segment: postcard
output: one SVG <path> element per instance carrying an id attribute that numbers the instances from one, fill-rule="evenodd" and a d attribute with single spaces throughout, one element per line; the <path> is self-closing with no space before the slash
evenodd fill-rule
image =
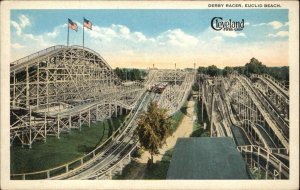
<path id="1" fill-rule="evenodd" d="M 299 189 L 299 29 L 299 2 L 292 1 L 105 1 L 3 1 L 1 8 L 1 188 L 6 189 Z"/>

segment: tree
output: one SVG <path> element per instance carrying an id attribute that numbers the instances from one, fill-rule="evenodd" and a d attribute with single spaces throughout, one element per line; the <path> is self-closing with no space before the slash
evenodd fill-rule
<path id="1" fill-rule="evenodd" d="M 132 75 L 133 78 L 130 80 L 141 80 L 141 73 L 139 69 L 134 69 L 130 72 L 134 73 Z"/>
<path id="2" fill-rule="evenodd" d="M 115 70 L 116 75 L 121 79 L 122 79 L 122 70 L 120 68 L 116 67 Z"/>
<path id="3" fill-rule="evenodd" d="M 212 65 L 210 66 L 208 66 L 207 70 L 207 74 L 211 76 L 215 76 L 220 75 L 221 71 L 221 70 L 216 67 L 218 66 Z"/>
<path id="4" fill-rule="evenodd" d="M 264 65 L 259 61 L 255 58 L 252 58 L 249 63 L 248 62 L 245 66 L 245 73 L 248 77 L 251 74 L 262 74 L 266 73 L 267 69 L 266 65 Z"/>
<path id="5" fill-rule="evenodd" d="M 139 142 L 142 147 L 146 150 L 150 152 L 151 156 L 150 162 L 152 165 L 153 161 L 153 155 L 158 154 L 159 152 L 159 148 L 161 148 L 163 144 L 165 144 L 166 139 L 170 134 L 171 130 L 170 129 L 172 123 L 172 119 L 167 115 L 167 111 L 168 110 L 159 108 L 157 103 L 155 102 L 151 102 L 149 106 L 147 111 L 141 114 L 136 131 L 137 134 L 139 138 Z"/>
<path id="6" fill-rule="evenodd" d="M 245 66 L 236 66 L 238 67 L 233 67 L 233 70 L 239 73 L 240 74 L 245 74 Z"/>
<path id="7" fill-rule="evenodd" d="M 227 76 L 233 72 L 233 68 L 231 67 L 226 66 L 223 70 L 223 72 L 222 70 L 223 76 Z"/>
<path id="8" fill-rule="evenodd" d="M 289 67 L 285 66 L 281 67 L 268 67 L 267 74 L 271 76 L 277 80 L 284 82 L 285 81 L 289 81 Z"/>
<path id="9" fill-rule="evenodd" d="M 208 68 L 204 67 L 199 66 L 197 70 L 198 70 L 198 73 L 205 74 L 207 74 L 207 69 Z"/>

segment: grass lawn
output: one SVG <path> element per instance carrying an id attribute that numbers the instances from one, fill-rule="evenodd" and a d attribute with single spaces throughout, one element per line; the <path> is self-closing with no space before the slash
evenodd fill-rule
<path id="1" fill-rule="evenodd" d="M 172 156 L 173 150 L 175 149 L 171 148 L 173 149 L 168 150 L 163 156 L 161 161 L 158 161 L 151 166 L 149 166 L 147 167 L 145 172 L 144 179 L 166 179 L 168 170 Z"/>
<path id="2" fill-rule="evenodd" d="M 146 169 L 145 174 L 143 179 L 166 179 L 167 173 L 172 156 L 173 151 L 173 147 L 172 149 L 168 150 L 163 156 L 161 161 L 158 161 L 155 163 L 150 167 Z M 183 118 L 187 113 L 187 101 L 180 110 L 175 113 L 172 117 L 173 121 L 174 121 L 170 128 L 171 128 L 171 133 L 174 133 L 181 122 Z M 112 178 L 115 179 L 128 179 L 128 176 L 130 176 L 134 168 L 139 167 L 141 167 L 141 163 L 135 162 L 137 161 L 132 160 L 130 164 L 128 164 L 124 169 L 123 168 L 122 175 L 117 175 Z M 139 153 L 139 155 L 141 154 L 143 153 Z"/>
<path id="3" fill-rule="evenodd" d="M 158 161 L 155 163 L 150 167 L 146 168 L 144 178 L 142 179 L 166 179 L 167 173 L 172 156 L 173 151 L 173 147 L 172 149 L 168 150 L 163 156 L 161 161 Z M 171 128 L 171 133 L 174 133 L 181 122 L 183 118 L 187 113 L 187 106 L 188 102 L 187 100 L 180 110 L 175 113 L 172 117 L 173 121 L 173 123 L 170 128 Z M 135 162 L 137 161 L 132 160 L 130 164 L 129 164 L 123 169 L 122 174 L 123 175 L 117 175 L 112 178 L 115 179 L 129 179 L 128 176 L 130 176 L 135 167 L 141 167 L 141 163 Z M 139 155 L 141 154 L 143 153 L 139 153 Z"/>
<path id="4" fill-rule="evenodd" d="M 174 133 L 181 122 L 185 114 L 186 116 L 187 112 L 187 101 L 180 110 L 175 113 L 172 117 L 173 121 L 174 121 L 170 128 L 171 128 L 171 133 Z"/>
<path id="5" fill-rule="evenodd" d="M 166 179 L 168 170 L 172 156 L 173 150 L 175 149 L 171 148 L 173 149 L 168 150 L 163 156 L 161 161 L 158 161 L 155 163 L 150 167 L 148 166 L 145 171 L 143 178 L 144 179 Z M 125 179 L 129 179 L 128 176 L 130 176 L 133 171 L 136 167 L 144 167 L 142 166 L 147 164 L 142 164 L 134 160 L 132 160 L 131 163 L 126 166 L 123 170 L 121 176 L 120 174 L 113 177 L 113 179 L 118 179 L 116 180 Z"/>
<path id="6" fill-rule="evenodd" d="M 194 105 L 195 107 L 196 119 L 193 124 L 193 134 L 192 132 L 191 137 L 209 137 L 210 135 L 210 124 L 205 107 L 204 106 L 203 116 L 203 121 L 204 119 L 203 123 L 202 120 L 201 116 L 202 114 L 201 105 L 201 101 L 195 100 L 195 104 Z M 203 125 L 204 121 L 206 124 L 206 128 L 204 131 Z"/>
<path id="7" fill-rule="evenodd" d="M 60 140 L 56 137 L 48 136 L 46 142 L 39 142 L 33 143 L 32 148 L 30 149 L 26 147 L 22 148 L 22 146 L 12 145 L 10 149 L 11 163 L 11 173 L 21 173 L 38 171 L 47 169 L 55 167 L 82 156 L 86 153 L 92 151 L 95 147 L 99 145 L 103 142 L 121 125 L 124 120 L 126 116 L 121 116 L 117 118 L 114 118 L 92 124 L 90 128 L 87 126 L 83 126 L 81 131 L 75 129 L 70 131 L 70 133 L 66 133 L 60 134 Z"/>

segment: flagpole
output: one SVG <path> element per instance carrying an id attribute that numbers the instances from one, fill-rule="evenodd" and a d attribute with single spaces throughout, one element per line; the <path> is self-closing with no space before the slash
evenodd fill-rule
<path id="1" fill-rule="evenodd" d="M 69 46 L 69 21 L 68 19 L 67 29 L 68 27 L 67 40 L 67 46 Z"/>
<path id="2" fill-rule="evenodd" d="M 83 50 L 84 48 L 84 19 L 83 21 Z"/>

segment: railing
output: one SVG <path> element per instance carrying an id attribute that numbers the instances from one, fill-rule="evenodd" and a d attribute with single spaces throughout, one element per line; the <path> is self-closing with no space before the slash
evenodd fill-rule
<path id="1" fill-rule="evenodd" d="M 268 143 L 267 143 L 265 139 L 261 133 L 253 123 L 254 122 L 252 122 L 249 120 L 245 119 L 244 121 L 243 119 L 243 124 L 247 124 L 249 125 L 250 123 L 250 126 L 258 136 L 259 139 L 263 144 L 266 149 L 269 150 L 269 148 L 270 148 Z"/>
<path id="2" fill-rule="evenodd" d="M 46 54 L 55 50 L 66 48 L 73 48 L 82 49 L 84 50 L 92 53 L 99 57 L 107 67 L 111 70 L 113 70 L 112 69 L 108 63 L 106 61 L 100 54 L 93 50 L 86 47 L 78 46 L 79 45 L 68 46 L 60 45 L 56 45 L 37 52 L 30 55 L 17 60 L 10 63 L 11 67 L 11 70 L 13 70 L 19 66 L 22 63 L 26 62 L 30 60 Z"/>
<path id="3" fill-rule="evenodd" d="M 116 135 L 123 126 L 119 127 L 117 131 L 116 131 L 104 142 L 99 146 L 94 149 L 94 150 L 83 156 L 79 158 L 73 160 L 64 164 L 50 169 L 34 172 L 18 174 L 11 174 L 11 178 L 21 176 L 24 181 L 26 178 L 27 177 L 36 175 L 38 178 L 36 179 L 44 179 L 45 177 L 38 177 L 40 176 L 46 176 L 47 179 L 48 178 L 54 177 L 58 175 L 61 175 L 68 172 L 69 172 L 69 168 L 76 169 L 76 168 L 81 166 L 88 161 L 93 158 L 99 153 L 100 153 L 101 149 L 111 141 Z M 54 173 L 58 171 L 60 170 L 64 170 L 63 172 L 59 173 Z M 72 165 L 75 165 L 75 167 L 73 168 L 72 167 Z M 124 123 L 126 123 L 127 117 Z M 80 163 L 80 164 L 78 167 L 78 163 Z M 52 175 L 53 172 L 54 174 Z"/>
<path id="4" fill-rule="evenodd" d="M 287 92 L 288 94 L 289 89 L 288 89 L 283 85 L 272 77 L 266 74 L 263 74 L 264 77 L 269 79 L 279 86 L 281 88 Z"/>
<path id="5" fill-rule="evenodd" d="M 261 93 L 257 92 L 253 89 L 252 90 L 256 96 L 262 100 L 266 106 L 269 112 L 270 113 L 274 116 L 275 116 L 276 121 L 277 119 L 281 121 L 284 126 L 285 127 L 286 127 L 288 131 L 289 127 L 289 124 L 282 118 L 280 114 L 278 114 L 276 110 L 273 107 L 266 99 Z M 250 79 L 245 76 L 244 76 L 240 78 L 246 79 L 247 82 L 249 86 L 251 86 L 251 82 Z"/>
<path id="6" fill-rule="evenodd" d="M 83 156 L 64 164 L 50 169 L 34 172 L 25 173 L 19 174 L 11 174 L 11 178 L 15 178 L 20 177 L 24 180 L 27 179 L 25 178 L 31 176 L 35 176 L 39 177 L 36 179 L 43 179 L 47 178 L 48 179 L 55 176 L 61 175 L 65 173 L 69 172 L 70 169 L 74 170 L 75 169 L 82 166 L 85 163 L 96 157 L 101 151 L 104 146 L 108 144 L 115 138 L 124 134 L 128 126 L 129 125 L 127 125 L 131 117 L 129 116 L 133 114 L 133 109 L 126 118 L 122 125 L 104 142 L 100 145 L 95 148 L 94 150 Z M 119 135 L 120 131 L 122 133 Z M 59 174 L 58 171 L 60 171 L 61 172 Z M 145 98 L 140 98 L 143 99 Z M 79 167 L 78 165 L 79 162 Z"/>
<path id="7" fill-rule="evenodd" d="M 57 46 L 53 46 L 37 52 L 30 55 L 17 60 L 11 63 L 11 65 L 16 65 L 27 61 L 31 59 L 35 58 L 39 56 L 44 55 L 47 53 L 57 49 L 61 49 L 67 46 L 61 45 L 55 45 Z"/>
<path id="8" fill-rule="evenodd" d="M 87 178 L 89 179 L 93 179 L 98 178 L 108 173 L 110 173 L 114 170 L 121 164 L 123 165 L 123 162 L 127 157 L 131 155 L 131 153 L 135 150 L 138 145 L 138 142 L 137 141 L 133 143 L 133 147 L 129 150 L 130 151 L 123 156 L 122 157 L 122 158 L 115 163 L 104 171 L 91 176 L 92 177 Z"/>
<path id="9" fill-rule="evenodd" d="M 100 54 L 93 50 L 89 48 L 77 45 L 72 45 L 74 46 L 70 46 L 72 47 L 80 49 L 86 50 L 96 55 L 102 60 L 103 60 L 104 64 L 105 63 L 108 68 L 112 70 L 112 68 L 110 66 L 106 61 Z"/>
<path id="10" fill-rule="evenodd" d="M 248 81 L 246 76 L 246 78 L 240 75 L 236 75 L 238 80 L 239 80 L 244 87 L 247 92 L 253 101 L 254 103 L 260 111 L 263 116 L 267 122 L 273 130 L 277 136 L 281 136 L 284 138 L 279 138 L 282 142 L 282 144 L 286 147 L 288 147 L 288 139 L 284 134 L 281 128 L 277 128 L 279 127 L 273 123 L 273 119 L 272 121 L 268 113 L 265 109 L 262 104 L 258 99 L 258 96 L 256 92 L 253 88 L 248 78 Z"/>
<path id="11" fill-rule="evenodd" d="M 48 109 L 49 107 L 49 109 L 55 107 L 55 106 L 59 106 L 59 109 L 56 111 L 61 111 L 60 107 L 62 106 L 64 108 L 72 108 L 73 106 L 69 104 L 62 102 L 53 102 L 46 104 L 42 104 L 31 106 L 31 107 L 33 111 L 38 110 Z M 39 113 L 42 111 L 38 111 Z"/>
<path id="12" fill-rule="evenodd" d="M 283 148 L 272 148 L 270 149 L 271 153 L 283 154 L 288 155 L 289 155 L 289 149 Z"/>
<path id="13" fill-rule="evenodd" d="M 288 123 L 284 120 L 286 119 L 281 118 L 284 116 L 282 116 L 278 113 L 276 112 L 280 112 L 283 114 L 281 115 L 285 115 L 279 110 L 277 110 L 279 109 L 275 107 L 277 106 L 271 103 L 270 105 L 269 101 L 271 101 L 271 102 L 273 101 L 268 98 L 266 97 L 268 96 L 264 95 L 263 90 L 262 91 L 261 87 L 257 86 L 255 86 L 256 90 L 257 88 L 259 92 L 256 94 L 265 100 L 265 104 L 266 103 L 268 104 L 268 108 L 269 108 L 273 109 L 271 111 L 275 113 L 276 113 L 277 118 L 280 118 L 281 120 L 281 122 L 286 123 Z M 288 99 L 285 99 L 288 101 L 284 102 L 288 105 L 289 105 Z M 277 109 L 272 108 L 274 107 Z M 285 123 L 284 125 L 286 125 Z"/>
<path id="14" fill-rule="evenodd" d="M 273 83 L 274 81 L 273 85 L 270 81 L 265 79 L 266 78 L 268 77 L 265 77 L 269 75 L 264 76 L 255 74 L 254 74 L 250 76 L 253 78 L 254 77 L 258 78 L 268 85 L 272 90 L 278 94 L 284 99 L 287 104 L 289 104 L 289 98 L 288 93 L 287 91 L 282 92 L 281 86 L 280 86 L 279 87 L 275 85 L 280 85 L 275 82 L 274 80 Z M 272 81 L 272 80 L 273 79 L 267 78 L 270 79 Z M 274 82 L 275 84 L 274 86 L 274 84 Z"/>
<path id="15" fill-rule="evenodd" d="M 130 121 L 126 130 L 123 130 L 122 134 L 119 135 L 119 139 L 116 139 L 116 143 L 111 147 L 115 147 L 112 149 L 107 149 L 106 152 L 99 154 L 100 159 L 102 155 L 112 150 L 106 157 L 108 157 L 114 155 L 114 158 L 111 158 L 111 160 L 103 166 L 99 166 L 102 168 L 98 168 L 100 163 L 101 164 L 105 161 L 103 160 L 91 160 L 86 164 L 80 168 L 77 169 L 80 170 L 78 171 L 83 170 L 85 171 L 81 173 L 79 178 L 87 179 L 91 177 L 88 177 L 94 173 L 96 173 L 100 170 L 105 170 L 102 172 L 107 173 L 109 173 L 111 167 L 107 168 L 111 164 L 115 165 L 116 163 L 114 162 L 118 161 L 120 155 L 122 155 L 132 143 L 131 142 L 133 138 L 132 133 L 133 132 L 135 128 L 134 127 L 131 123 L 135 121 L 133 118 L 137 116 L 139 112 L 138 112 L 145 101 L 146 96 L 143 96 L 145 97 L 141 99 L 141 104 L 138 105 L 137 111 Z M 64 178 L 71 179 L 78 179 L 78 177 L 75 170 L 75 174 L 73 171 L 73 175 L 71 172 L 71 176 L 67 174 L 63 176 L 57 176 L 60 178 L 53 178 L 56 179 L 66 179 Z M 125 131 L 128 136 L 125 136 Z M 96 164 L 93 163 L 93 161 L 96 161 Z M 127 152 L 126 155 L 131 154 Z M 114 159 L 117 158 L 117 160 Z M 129 139 L 127 138 L 130 137 Z M 91 171 L 88 170 L 93 170 Z"/>
<path id="16" fill-rule="evenodd" d="M 287 166 L 269 151 L 261 147 L 254 145 L 249 145 L 247 146 L 239 146 L 237 147 L 238 151 L 242 153 L 243 158 L 245 159 L 247 164 L 248 164 L 247 155 L 251 154 L 250 155 L 251 163 L 250 162 L 251 166 L 253 161 L 261 167 L 265 169 L 266 173 L 266 178 L 267 178 L 269 174 L 273 175 L 274 179 L 277 178 L 281 179 L 282 178 L 288 179 L 289 177 L 289 167 Z M 268 170 L 272 169 L 268 166 L 270 165 L 273 166 L 273 172 Z M 267 162 L 261 162 L 260 159 L 263 159 Z M 254 157 L 255 154 L 258 157 Z"/>

